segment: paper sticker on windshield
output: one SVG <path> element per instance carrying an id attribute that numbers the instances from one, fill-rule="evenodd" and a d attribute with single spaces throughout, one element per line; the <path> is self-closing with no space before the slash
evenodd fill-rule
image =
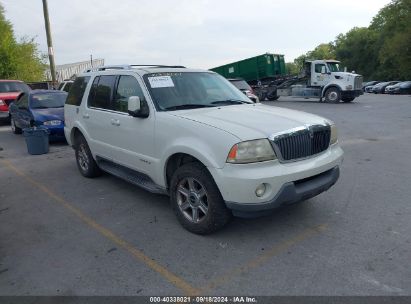
<path id="1" fill-rule="evenodd" d="M 174 84 L 171 77 L 169 76 L 156 76 L 154 77 L 148 77 L 148 78 L 151 88 L 159 88 L 174 87 Z"/>

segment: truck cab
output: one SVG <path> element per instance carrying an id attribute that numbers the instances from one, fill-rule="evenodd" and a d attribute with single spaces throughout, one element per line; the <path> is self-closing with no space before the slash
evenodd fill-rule
<path id="1" fill-rule="evenodd" d="M 309 98 L 324 98 L 326 102 L 338 103 L 339 102 L 350 102 L 362 94 L 362 76 L 354 73 L 345 72 L 341 67 L 341 62 L 334 60 L 306 60 L 303 69 L 297 79 L 279 86 L 277 93 L 278 96 L 289 96 Z"/>

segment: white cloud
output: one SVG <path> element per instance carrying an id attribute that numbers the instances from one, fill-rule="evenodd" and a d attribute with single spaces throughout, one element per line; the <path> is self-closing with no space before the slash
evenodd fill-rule
<path id="1" fill-rule="evenodd" d="M 321 43 L 332 41 L 340 33 L 345 32 L 355 26 L 368 26 L 372 18 L 389 0 L 360 1 L 356 0 L 335 1 L 325 0 L 302 1 L 298 0 L 281 1 L 259 0 L 133 0 L 71 0 L 48 0 L 56 60 L 58 64 L 87 60 L 92 53 L 95 58 L 104 58 L 107 64 L 138 63 L 182 64 L 192 67 L 209 68 L 218 65 L 267 52 L 285 54 L 286 60 L 290 61 Z M 44 53 L 47 49 L 44 28 L 42 5 L 40 0 L 0 0 L 6 10 L 6 16 L 13 24 L 17 35 L 35 37 Z"/>

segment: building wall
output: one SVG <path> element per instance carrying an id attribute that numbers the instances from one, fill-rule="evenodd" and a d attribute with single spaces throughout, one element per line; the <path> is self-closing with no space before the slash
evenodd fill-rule
<path id="1" fill-rule="evenodd" d="M 68 64 L 61 65 L 57 65 L 56 68 L 56 77 L 58 82 L 71 78 L 74 75 L 76 75 L 83 72 L 88 69 L 93 68 L 99 67 L 104 65 L 104 59 L 93 59 L 92 63 L 89 61 L 80 62 Z M 51 73 L 49 69 L 47 69 L 46 72 L 46 79 L 50 81 L 51 81 Z"/>

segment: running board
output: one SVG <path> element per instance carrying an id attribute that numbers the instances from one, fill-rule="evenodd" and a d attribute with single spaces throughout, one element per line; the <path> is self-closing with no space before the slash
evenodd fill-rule
<path id="1" fill-rule="evenodd" d="M 144 174 L 104 159 L 98 157 L 97 161 L 99 168 L 104 171 L 109 173 L 130 183 L 138 186 L 150 192 L 158 194 L 168 195 L 167 191 L 163 188 L 154 183 L 154 182 L 151 178 Z"/>

